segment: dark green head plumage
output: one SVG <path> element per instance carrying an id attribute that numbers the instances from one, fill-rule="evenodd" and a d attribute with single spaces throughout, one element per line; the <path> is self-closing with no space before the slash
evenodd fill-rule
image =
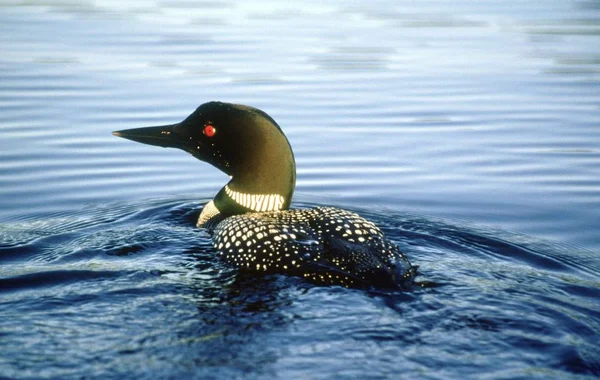
<path id="1" fill-rule="evenodd" d="M 274 194 L 282 197 L 283 201 L 280 209 L 288 209 L 295 186 L 295 162 L 289 142 L 278 125 L 271 117 L 261 110 L 251 107 L 220 102 L 208 102 L 200 106 L 182 122 L 164 126 L 131 129 L 113 132 L 114 135 L 142 143 L 164 147 L 179 148 L 212 165 L 232 177 L 226 188 L 236 194 Z M 232 202 L 232 197 L 227 195 L 225 186 L 215 198 L 215 204 L 223 215 L 231 215 L 252 211 L 242 202 Z"/>

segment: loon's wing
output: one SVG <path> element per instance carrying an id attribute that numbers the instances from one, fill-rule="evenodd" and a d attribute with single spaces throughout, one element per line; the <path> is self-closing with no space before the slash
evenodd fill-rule
<path id="1" fill-rule="evenodd" d="M 229 217 L 218 224 L 213 233 L 213 244 L 226 261 L 240 268 L 268 273 L 279 273 L 299 276 L 321 284 L 335 284 L 345 286 L 359 286 L 363 283 L 360 278 L 336 264 L 335 258 L 330 255 L 318 231 L 308 221 L 288 220 L 283 213 L 253 213 Z"/>
<path id="2" fill-rule="evenodd" d="M 388 287 L 402 286 L 402 283 L 411 278 L 410 265 L 395 245 L 384 238 L 380 230 L 371 223 L 356 214 L 343 210 L 332 208 L 319 208 L 315 209 L 260 213 L 251 213 L 229 217 L 218 224 L 213 232 L 213 244 L 220 252 L 224 259 L 242 269 L 294 275 L 322 284 L 360 287 L 369 284 Z"/>
<path id="3" fill-rule="evenodd" d="M 404 287 L 411 284 L 416 270 L 393 242 L 386 239 L 381 230 L 371 222 L 352 212 L 334 207 L 320 207 L 310 210 L 305 216 L 305 222 L 317 233 L 319 242 L 323 245 L 321 254 L 318 261 L 319 265 L 329 270 L 343 273 L 353 278 L 354 285 L 367 284 L 384 287 Z"/>

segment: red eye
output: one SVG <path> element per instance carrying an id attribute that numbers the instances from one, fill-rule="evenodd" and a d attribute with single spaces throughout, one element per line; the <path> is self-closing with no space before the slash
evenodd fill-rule
<path id="1" fill-rule="evenodd" d="M 211 137 L 215 135 L 216 131 L 215 127 L 211 125 L 206 125 L 204 128 L 203 132 L 207 137 Z"/>

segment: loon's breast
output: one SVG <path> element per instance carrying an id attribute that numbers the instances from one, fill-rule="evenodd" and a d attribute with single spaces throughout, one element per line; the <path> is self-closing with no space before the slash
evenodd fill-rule
<path id="1" fill-rule="evenodd" d="M 339 285 L 349 287 L 397 287 L 404 288 L 412 283 L 416 270 L 393 243 L 386 239 L 381 231 L 371 222 L 352 212 L 332 207 L 318 207 L 310 209 L 301 209 L 271 212 L 250 213 L 228 217 L 218 222 L 213 231 L 213 244 L 225 260 L 242 269 L 271 273 L 278 273 L 303 277 L 315 283 L 327 285 Z"/>

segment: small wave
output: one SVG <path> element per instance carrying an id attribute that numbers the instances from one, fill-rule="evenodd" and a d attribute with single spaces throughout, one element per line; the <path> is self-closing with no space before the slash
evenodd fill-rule
<path id="1" fill-rule="evenodd" d="M 217 359 L 243 351 L 245 358 L 255 358 L 250 352 L 301 350 L 313 362 L 320 362 L 320 355 L 352 354 L 357 341 L 372 346 L 373 354 L 398 360 L 391 368 L 445 368 L 451 359 L 456 371 L 470 373 L 469 361 L 455 360 L 458 352 L 475 354 L 477 370 L 495 373 L 498 364 L 488 358 L 501 357 L 521 374 L 531 360 L 558 374 L 591 374 L 598 369 L 593 339 L 600 330 L 597 322 L 600 310 L 592 301 L 599 296 L 600 282 L 592 260 L 578 262 L 573 250 L 529 237 L 501 231 L 479 229 L 459 223 L 383 209 L 345 207 L 375 222 L 420 267 L 417 285 L 409 292 L 362 291 L 335 287 L 316 287 L 296 278 L 240 273 L 220 262 L 208 235 L 194 226 L 198 211 L 206 200 L 163 198 L 125 204 L 117 203 L 51 215 L 40 221 L 24 219 L 4 224 L 5 231 L 21 231 L 13 241 L 4 240 L 5 264 L 0 267 L 0 289 L 3 294 L 2 315 L 5 320 L 19 319 L 23 324 L 38 324 L 41 317 L 50 325 L 66 324 L 101 343 L 109 338 L 123 347 L 117 355 L 142 355 L 153 349 L 162 351 L 173 345 L 189 355 L 212 352 L 217 345 L 221 353 Z M 336 204 L 333 200 L 310 200 L 296 203 L 294 208 Z M 19 338 L 17 326 L 6 330 L 12 340 Z M 142 338 L 132 342 L 131 325 Z M 314 355 L 315 340 L 326 342 Z M 160 335 L 145 331 L 160 325 Z M 53 335 L 67 336 L 52 326 Z"/>

